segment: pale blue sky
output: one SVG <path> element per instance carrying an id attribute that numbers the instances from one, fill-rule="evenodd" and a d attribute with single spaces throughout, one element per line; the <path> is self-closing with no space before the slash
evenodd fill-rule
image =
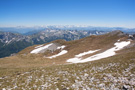
<path id="1" fill-rule="evenodd" d="M 122 27 L 135 28 L 135 0 L 0 0 L 0 25 L 1 27 L 10 26 L 32 26 L 51 25 L 86 25 L 95 26 L 114 27 Z"/>

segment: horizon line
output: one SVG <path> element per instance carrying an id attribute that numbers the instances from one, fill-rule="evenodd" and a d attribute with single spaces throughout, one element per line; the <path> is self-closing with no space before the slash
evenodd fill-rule
<path id="1" fill-rule="evenodd" d="M 18 28 L 16 27 L 20 28 L 18 27 L 23 28 L 27 28 L 38 27 L 42 27 L 55 26 L 69 26 L 69 28 L 72 27 L 85 27 L 83 28 L 88 27 L 96 27 L 109 28 L 123 28 L 134 29 L 135 27 L 129 27 L 115 26 L 99 26 L 85 25 L 70 25 L 66 24 L 68 25 L 33 25 L 29 26 L 25 25 L 11 26 L 0 26 L 0 28 Z M 63 27 L 56 27 L 59 28 L 65 28 Z"/>

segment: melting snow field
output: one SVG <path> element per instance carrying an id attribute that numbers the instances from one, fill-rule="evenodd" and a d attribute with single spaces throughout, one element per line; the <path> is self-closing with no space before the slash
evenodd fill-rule
<path id="1" fill-rule="evenodd" d="M 29 53 L 35 53 L 36 54 L 45 49 L 46 49 L 54 43 L 52 43 L 41 47 L 41 44 L 38 49 L 36 46 L 36 49 L 33 50 Z"/>
<path id="2" fill-rule="evenodd" d="M 103 52 L 92 56 L 85 59 L 81 59 L 80 56 L 83 56 L 87 54 L 87 52 L 86 52 L 82 54 L 77 55 L 75 55 L 80 57 L 78 57 L 72 58 L 67 60 L 67 62 L 76 63 L 82 63 L 90 61 L 98 60 L 104 58 L 106 58 L 112 56 L 116 54 L 115 51 L 121 50 L 122 48 L 130 44 L 130 41 L 125 42 L 127 41 L 123 41 L 121 42 L 117 42 L 113 45 L 115 45 L 115 47 L 109 49 Z M 89 50 L 89 52 L 90 52 L 90 51 Z"/>
<path id="3" fill-rule="evenodd" d="M 34 53 L 35 54 L 39 53 L 43 50 L 48 48 L 54 44 L 52 42 L 51 44 L 45 45 L 46 46 L 40 45 L 36 47 L 34 47 L 36 48 L 29 53 Z M 57 49 L 61 49 L 61 52 L 55 55 L 48 57 L 46 58 L 51 58 L 49 59 L 56 58 L 58 56 L 60 56 L 67 53 L 69 51 L 65 50 L 62 50 L 67 46 L 63 45 L 62 46 L 58 46 Z"/>
<path id="4" fill-rule="evenodd" d="M 66 54 L 68 51 L 67 50 L 63 50 L 62 49 L 63 49 L 67 46 L 63 45 L 58 47 L 57 48 L 57 49 L 61 49 L 61 52 L 55 55 L 48 57 L 46 58 L 51 58 L 49 59 L 55 58 L 62 55 Z"/>
<path id="5" fill-rule="evenodd" d="M 55 55 L 49 57 L 47 58 L 53 59 L 51 58 L 55 58 L 62 55 L 66 54 L 68 51 L 66 50 L 62 50 L 61 52 Z"/>
<path id="6" fill-rule="evenodd" d="M 77 57 L 81 57 L 85 55 L 93 53 L 98 51 L 100 50 L 94 50 L 92 51 L 91 49 L 90 51 L 81 53 L 77 55 L 74 55 Z"/>

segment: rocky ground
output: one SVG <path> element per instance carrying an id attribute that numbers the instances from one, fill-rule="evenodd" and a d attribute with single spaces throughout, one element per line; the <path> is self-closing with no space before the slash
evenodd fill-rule
<path id="1" fill-rule="evenodd" d="M 17 74 L 12 76 L 8 76 L 0 77 L 0 88 L 3 90 L 47 90 L 100 90 L 98 89 L 105 90 L 134 90 L 135 88 L 135 59 L 131 59 L 124 63 L 125 64 L 118 62 L 100 63 L 100 61 L 95 62 L 91 62 L 82 64 L 76 64 L 62 65 L 50 67 L 33 69 L 33 70 L 27 72 L 21 73 L 17 73 Z"/>

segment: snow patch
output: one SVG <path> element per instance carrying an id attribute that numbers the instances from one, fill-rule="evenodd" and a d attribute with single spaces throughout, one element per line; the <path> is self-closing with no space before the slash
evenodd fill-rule
<path id="1" fill-rule="evenodd" d="M 38 46 L 34 47 L 37 48 L 44 46 L 42 45 L 40 45 Z"/>
<path id="2" fill-rule="evenodd" d="M 56 48 L 58 49 L 63 49 L 67 46 L 63 45 L 58 47 Z"/>
<path id="3" fill-rule="evenodd" d="M 75 55 L 75 58 L 68 59 L 67 62 L 69 62 L 76 63 L 80 61 L 82 56 L 86 56 L 85 55 L 94 53 L 100 50 L 101 49 L 97 50 L 89 50 L 91 51 L 81 53 L 77 55 Z"/>
<path id="4" fill-rule="evenodd" d="M 94 50 L 92 51 L 91 49 L 90 51 L 81 53 L 77 55 L 74 55 L 77 57 L 81 57 L 85 55 L 93 53 L 98 51 L 100 50 Z"/>
<path id="5" fill-rule="evenodd" d="M 53 59 L 51 58 L 55 58 L 62 55 L 66 54 L 68 51 L 66 50 L 62 50 L 61 52 L 55 55 L 49 57 L 47 58 Z"/>
<path id="6" fill-rule="evenodd" d="M 115 45 L 115 47 L 109 49 L 103 52 L 92 56 L 85 59 L 77 58 L 79 57 L 72 58 L 67 60 L 67 62 L 76 63 L 82 63 L 90 61 L 98 60 L 104 58 L 106 58 L 112 56 L 116 54 L 115 51 L 121 50 L 123 48 L 131 43 L 130 41 L 125 42 L 127 41 L 123 41 L 121 42 L 117 42 L 113 45 Z"/>
<path id="7" fill-rule="evenodd" d="M 47 45 L 46 45 L 42 47 L 40 47 L 31 51 L 30 53 L 35 53 L 36 54 L 43 50 L 48 48 L 50 46 L 54 44 L 52 43 Z"/>
<path id="8" fill-rule="evenodd" d="M 2 90 L 6 90 L 4 87 Z"/>
<path id="9" fill-rule="evenodd" d="M 119 43 L 120 40 L 121 39 L 117 40 Z"/>

